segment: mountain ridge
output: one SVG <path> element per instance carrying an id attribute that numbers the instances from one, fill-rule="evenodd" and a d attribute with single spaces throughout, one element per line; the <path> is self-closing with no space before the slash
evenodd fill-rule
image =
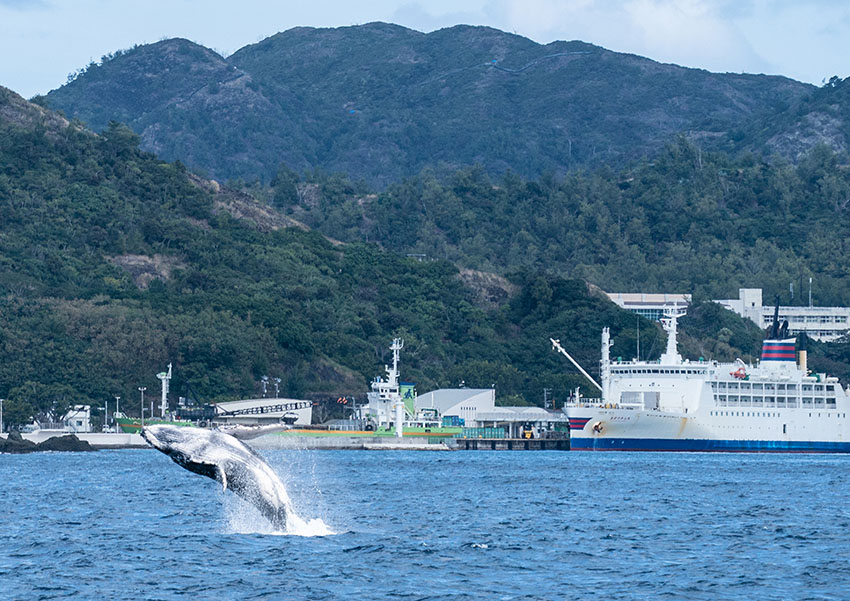
<path id="1" fill-rule="evenodd" d="M 396 25 L 375 23 L 340 28 L 293 28 L 242 48 L 225 58 L 188 41 L 167 40 L 127 51 L 80 74 L 75 80 L 46 95 L 48 104 L 101 130 L 112 119 L 125 122 L 141 136 L 144 148 L 172 160 L 177 158 L 220 179 L 270 180 L 281 163 L 302 173 L 314 169 L 344 173 L 381 187 L 436 163 L 457 167 L 481 162 L 492 174 L 512 170 L 530 178 L 549 171 L 560 173 L 583 166 L 620 165 L 651 154 L 681 131 L 696 137 L 717 137 L 754 119 L 774 113 L 778 102 L 793 103 L 814 88 L 779 76 L 710 73 L 612 51 L 580 41 L 558 41 L 543 45 L 519 36 L 480 26 L 456 26 L 425 34 Z"/>

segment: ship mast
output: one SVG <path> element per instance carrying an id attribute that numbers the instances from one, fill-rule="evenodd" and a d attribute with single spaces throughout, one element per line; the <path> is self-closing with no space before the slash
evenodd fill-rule
<path id="1" fill-rule="evenodd" d="M 667 344 L 666 349 L 660 358 L 660 363 L 664 365 L 682 365 L 682 358 L 677 349 L 677 319 L 685 315 L 684 310 L 680 310 L 675 304 L 672 308 L 668 307 L 664 309 L 664 316 L 661 320 L 662 325 L 667 333 Z"/>
<path id="2" fill-rule="evenodd" d="M 397 438 L 403 438 L 403 427 L 404 405 L 399 389 L 399 384 L 398 380 L 399 374 L 398 366 L 400 351 L 403 347 L 403 339 L 395 338 L 390 348 L 393 352 L 393 366 L 391 370 L 387 368 L 388 383 L 391 389 L 395 391 L 393 408 L 395 409 L 395 433 Z"/>
<path id="3" fill-rule="evenodd" d="M 604 327 L 602 332 L 601 343 L 600 378 L 602 381 L 602 403 L 608 403 L 610 395 L 610 351 L 611 345 L 609 327 Z"/>

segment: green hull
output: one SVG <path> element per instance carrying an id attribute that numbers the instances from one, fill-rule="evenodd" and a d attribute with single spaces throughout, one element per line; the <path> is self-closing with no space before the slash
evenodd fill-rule
<path id="1" fill-rule="evenodd" d="M 117 420 L 118 425 L 122 432 L 127 433 L 139 433 L 142 427 L 141 419 L 119 418 Z M 167 424 L 182 426 L 196 426 L 195 423 L 187 421 L 170 421 L 159 419 L 149 419 L 144 421 L 144 425 Z"/>
<path id="2" fill-rule="evenodd" d="M 276 435 L 286 436 L 333 437 L 395 437 L 395 430 L 381 428 L 372 431 L 362 430 L 334 430 L 303 428 L 296 428 L 276 433 Z M 421 437 L 426 438 L 441 437 L 448 438 L 460 436 L 463 429 L 459 427 L 436 427 L 432 428 L 414 427 L 404 427 L 404 437 Z M 117 421 L 122 433 L 138 433 L 142 426 L 140 419 L 120 418 Z M 198 423 L 187 421 L 170 421 L 158 419 L 144 421 L 144 425 L 167 424 L 189 427 L 196 427 Z"/>
<path id="3" fill-rule="evenodd" d="M 297 428 L 276 433 L 276 435 L 294 437 L 395 437 L 395 430 L 380 428 L 376 430 L 331 430 L 304 428 Z M 404 427 L 403 437 L 442 438 L 450 438 L 460 436 L 463 428 L 457 427 L 440 427 L 430 428 Z"/>

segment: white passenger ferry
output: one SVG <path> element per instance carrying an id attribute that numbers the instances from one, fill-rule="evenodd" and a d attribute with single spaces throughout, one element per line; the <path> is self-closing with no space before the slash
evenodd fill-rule
<path id="1" fill-rule="evenodd" d="M 764 341 L 760 363 L 756 367 L 739 360 L 733 363 L 683 361 L 677 350 L 677 319 L 681 316 L 676 309 L 666 311 L 662 322 L 668 334 L 666 351 L 658 361 L 610 361 L 610 333 L 606 327 L 602 335 L 601 386 L 602 399 L 575 398 L 564 407 L 569 419 L 572 449 L 579 450 L 850 452 L 850 400 L 837 378 L 807 372 L 805 348 L 795 354 L 795 338 L 786 338 L 776 319 L 768 340 Z M 555 339 L 553 346 L 572 360 Z"/>

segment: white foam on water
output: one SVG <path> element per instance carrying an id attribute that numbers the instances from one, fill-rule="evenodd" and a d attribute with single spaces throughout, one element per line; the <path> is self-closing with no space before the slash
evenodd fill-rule
<path id="1" fill-rule="evenodd" d="M 306 521 L 294 514 L 287 517 L 287 527 L 284 534 L 304 537 L 327 536 L 336 534 L 323 520 L 316 518 Z"/>
<path id="2" fill-rule="evenodd" d="M 254 534 L 300 536 L 305 537 L 327 536 L 336 534 L 321 518 L 315 518 L 306 520 L 296 514 L 291 505 L 288 506 L 287 521 L 285 530 L 276 530 L 273 526 L 254 506 L 233 494 L 222 492 L 222 506 L 224 511 L 226 524 L 225 532 L 233 534 Z"/>

